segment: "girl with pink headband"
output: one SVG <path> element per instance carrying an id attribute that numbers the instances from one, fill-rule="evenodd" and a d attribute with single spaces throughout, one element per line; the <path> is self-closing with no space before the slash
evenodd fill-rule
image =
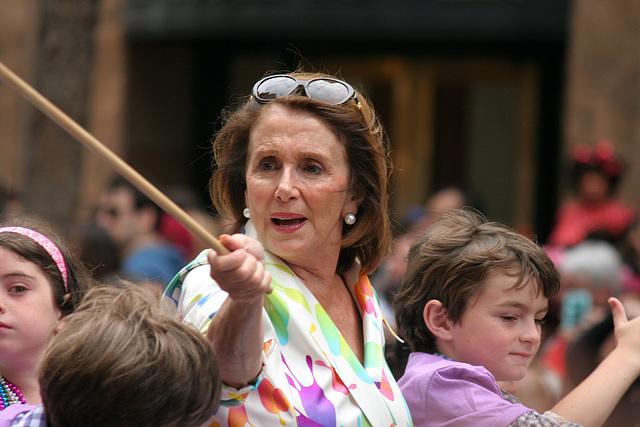
<path id="1" fill-rule="evenodd" d="M 15 403 L 41 404 L 37 368 L 52 331 L 60 319 L 74 310 L 92 283 L 89 272 L 63 242 L 43 224 L 23 219 L 17 219 L 0 227 L 0 411 Z"/>

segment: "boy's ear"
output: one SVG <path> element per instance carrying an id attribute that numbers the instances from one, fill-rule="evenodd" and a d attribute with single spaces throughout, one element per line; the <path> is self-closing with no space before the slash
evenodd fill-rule
<path id="1" fill-rule="evenodd" d="M 452 337 L 451 331 L 452 323 L 448 316 L 447 310 L 439 300 L 434 300 L 429 301 L 425 306 L 423 312 L 423 318 L 428 329 L 432 332 L 435 337 L 445 341 L 450 341 Z"/>

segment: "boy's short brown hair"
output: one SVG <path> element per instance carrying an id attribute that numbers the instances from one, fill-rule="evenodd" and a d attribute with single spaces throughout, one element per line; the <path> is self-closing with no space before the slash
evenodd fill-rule
<path id="1" fill-rule="evenodd" d="M 515 288 L 526 285 L 532 279 L 538 291 L 548 298 L 558 293 L 560 284 L 558 272 L 544 250 L 531 240 L 501 223 L 490 222 L 481 214 L 471 209 L 461 209 L 442 214 L 439 220 L 425 230 L 411 247 L 408 256 L 408 265 L 401 288 L 394 298 L 394 307 L 401 336 L 407 341 L 413 351 L 436 353 L 435 337 L 427 327 L 423 318 L 423 309 L 430 300 L 439 300 L 446 309 L 449 317 L 454 323 L 460 320 L 471 300 L 482 291 L 483 282 L 490 272 L 500 271 L 518 278 Z"/>
<path id="2" fill-rule="evenodd" d="M 124 284 L 98 287 L 90 291 L 75 312 L 64 318 L 61 327 L 45 353 L 40 369 L 41 392 L 48 424 L 53 427 L 70 426 L 116 427 L 153 426 L 195 426 L 203 424 L 213 415 L 219 403 L 220 377 L 216 359 L 211 345 L 202 334 L 190 325 L 182 323 L 163 311 L 159 302 L 141 288 Z"/>

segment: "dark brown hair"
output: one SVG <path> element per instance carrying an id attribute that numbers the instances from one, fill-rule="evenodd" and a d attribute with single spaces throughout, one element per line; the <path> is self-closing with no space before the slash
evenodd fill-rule
<path id="1" fill-rule="evenodd" d="M 388 141 L 382 127 L 371 106 L 361 93 L 357 93 L 358 100 L 367 107 L 358 112 L 352 105 L 332 105 L 297 95 L 286 96 L 262 105 L 250 97 L 246 99 L 233 109 L 226 112 L 223 121 L 223 125 L 213 141 L 214 161 L 213 166 L 215 170 L 210 183 L 210 195 L 219 213 L 235 220 L 232 232 L 240 232 L 247 220 L 241 214 L 245 206 L 246 174 L 249 140 L 252 129 L 267 110 L 277 105 L 293 112 L 303 112 L 314 116 L 326 124 L 344 146 L 350 173 L 350 189 L 361 202 L 357 214 L 357 222 L 353 225 L 343 227 L 342 248 L 337 269 L 339 273 L 349 269 L 357 256 L 366 272 L 373 272 L 390 249 L 391 241 L 390 221 L 388 211 L 388 180 L 392 171 Z M 328 77 L 324 74 L 292 73 L 297 79 L 311 79 L 317 77 Z"/>
<path id="2" fill-rule="evenodd" d="M 396 319 L 401 335 L 408 343 L 413 351 L 436 353 L 435 338 L 426 325 L 423 318 L 424 306 L 431 300 L 439 300 L 446 309 L 448 317 L 455 323 L 461 319 L 471 300 L 482 291 L 486 277 L 492 272 L 499 271 L 518 278 L 515 289 L 523 287 L 532 280 L 537 287 L 536 291 L 548 298 L 558 293 L 560 284 L 558 272 L 544 250 L 530 239 L 501 223 L 487 221 L 483 215 L 470 209 L 461 209 L 445 213 L 432 225 L 423 232 L 409 250 L 408 265 L 401 288 L 394 298 Z"/>

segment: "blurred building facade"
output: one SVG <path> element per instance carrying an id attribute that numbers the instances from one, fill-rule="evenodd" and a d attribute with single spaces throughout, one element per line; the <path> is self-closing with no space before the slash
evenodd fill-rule
<path id="1" fill-rule="evenodd" d="M 640 7 L 632 0 L 599 1 L 593 0 L 392 0 L 96 0 L 90 74 L 87 78 L 86 116 L 81 124 L 158 186 L 183 185 L 196 189 L 206 201 L 206 184 L 211 172 L 209 142 L 223 107 L 249 92 L 254 82 L 266 73 L 302 68 L 338 73 L 370 95 L 391 139 L 395 167 L 391 205 L 395 213 L 422 202 L 437 188 L 453 184 L 469 187 L 482 198 L 488 215 L 544 237 L 550 229 L 556 207 L 565 189 L 564 158 L 572 145 L 610 138 L 628 161 L 629 171 L 621 187 L 622 198 L 640 207 L 640 195 L 633 190 L 640 177 L 640 125 L 638 81 L 640 77 Z M 32 82 L 42 50 L 42 0 L 0 1 L 0 61 Z M 29 138 L 32 111 L 9 88 L 0 86 L 0 179 L 21 187 L 38 168 L 25 166 L 24 140 Z M 75 168 L 79 180 L 64 187 L 74 198 L 59 211 L 75 217 L 90 209 L 112 171 L 91 153 L 82 152 Z"/>

